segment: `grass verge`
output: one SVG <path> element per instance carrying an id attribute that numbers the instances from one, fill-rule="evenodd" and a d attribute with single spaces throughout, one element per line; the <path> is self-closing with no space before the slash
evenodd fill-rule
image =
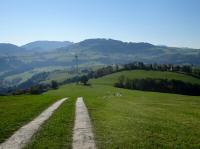
<path id="1" fill-rule="evenodd" d="M 63 103 L 55 112 L 52 116 L 42 127 L 36 134 L 33 138 L 32 140 L 33 141 L 29 143 L 25 149 L 42 149 L 46 148 L 51 149 L 70 149 L 71 147 L 72 142 L 72 138 L 74 119 L 74 114 L 75 100 L 71 99 L 69 99 Z"/>
<path id="2" fill-rule="evenodd" d="M 45 109 L 53 103 L 58 99 L 61 97 L 57 95 L 53 96 L 49 96 L 48 94 L 44 94 L 42 95 L 30 95 L 10 96 L 4 96 L 0 97 L 0 143 L 13 134 L 14 130 L 15 131 L 25 124 L 30 121 L 35 117 L 37 116 Z"/>

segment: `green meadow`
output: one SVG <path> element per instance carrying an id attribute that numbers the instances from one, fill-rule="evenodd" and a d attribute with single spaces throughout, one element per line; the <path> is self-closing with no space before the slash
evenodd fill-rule
<path id="1" fill-rule="evenodd" d="M 18 96 L 0 97 L 0 111 L 0 124 L 1 132 L 0 134 L 1 142 L 7 138 L 17 129 L 32 119 L 48 106 L 58 99 L 65 97 L 70 97 L 62 106 L 58 108 L 52 116 L 40 129 L 33 138 L 26 148 L 34 149 L 53 148 L 51 149 L 62 148 L 71 148 L 74 119 L 75 103 L 77 97 L 82 96 L 88 109 L 93 126 L 93 131 L 95 135 L 95 139 L 98 149 L 135 148 L 146 148 L 150 149 L 157 148 L 182 148 L 200 148 L 200 97 L 196 96 L 189 96 L 163 93 L 139 91 L 122 89 L 113 87 L 113 83 L 115 83 L 120 75 L 124 75 L 133 78 L 144 78 L 148 77 L 159 78 L 177 79 L 193 83 L 200 83 L 200 80 L 186 75 L 168 72 L 148 71 L 125 71 L 118 73 L 112 74 L 98 79 L 90 80 L 92 86 L 87 86 L 72 84 L 62 86 L 57 90 L 53 90 L 43 94 L 35 96 L 29 95 Z"/>
<path id="2" fill-rule="evenodd" d="M 30 95 L 10 96 L 1 96 L 0 99 L 0 142 L 2 142 L 8 137 L 15 131 L 23 125 L 25 124 L 41 113 L 41 112 L 53 103 L 58 99 L 62 97 L 62 96 L 57 95 L 53 96 L 50 96 L 46 94 L 38 96 L 34 95 Z"/>
<path id="3" fill-rule="evenodd" d="M 155 71 L 137 70 L 134 70 L 130 71 L 124 71 L 116 73 L 110 75 L 91 81 L 94 82 L 97 84 L 112 85 L 117 82 L 118 77 L 122 75 L 123 75 L 131 79 L 136 79 L 136 78 L 140 79 L 145 78 L 169 79 L 174 79 L 182 81 L 196 84 L 200 84 L 200 79 L 190 76 L 183 74 L 171 72 L 161 71 Z"/>

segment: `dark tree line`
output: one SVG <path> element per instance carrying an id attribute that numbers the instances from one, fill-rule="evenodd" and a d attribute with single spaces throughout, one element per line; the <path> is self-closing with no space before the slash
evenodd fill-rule
<path id="1" fill-rule="evenodd" d="M 133 63 L 118 65 L 113 65 L 104 67 L 99 69 L 95 71 L 87 71 L 87 73 L 88 74 L 84 75 L 85 80 L 87 77 L 87 80 L 95 78 L 103 77 L 103 76 L 118 72 L 128 70 L 147 70 L 162 71 L 166 71 L 173 72 L 182 73 L 196 77 L 200 78 L 200 73 L 194 73 L 193 68 L 192 70 L 192 65 L 182 65 L 164 64 L 145 64 L 142 62 L 133 62 Z M 66 80 L 61 83 L 60 84 L 60 85 L 77 82 L 82 82 L 83 76 L 76 76 Z"/>
<path id="2" fill-rule="evenodd" d="M 66 80 L 58 84 L 61 85 L 72 83 L 76 83 L 75 82 L 79 83 L 79 82 L 85 85 L 89 85 L 88 82 L 90 78 L 90 76 L 88 75 L 84 75 L 80 76 L 76 76 L 71 78 L 69 78 Z"/>
<path id="3" fill-rule="evenodd" d="M 88 76 L 89 80 L 91 78 L 98 78 L 107 75 L 117 72 L 123 71 L 126 70 L 146 70 L 163 71 L 167 71 L 172 72 L 183 73 L 188 75 L 192 75 L 192 76 L 200 78 L 200 70 L 198 69 L 193 69 L 193 66 L 191 65 L 183 65 L 165 64 L 146 64 L 142 62 L 133 62 L 133 63 L 118 65 L 107 66 L 99 69 L 95 71 L 90 71 L 87 76 Z"/>
<path id="4" fill-rule="evenodd" d="M 124 64 L 122 70 L 133 70 L 137 69 L 146 70 L 164 71 L 178 72 L 189 73 L 187 74 L 192 73 L 193 73 L 192 69 L 192 65 L 182 65 L 166 64 L 145 64 L 142 62 L 132 62 L 134 63 Z"/>
<path id="5" fill-rule="evenodd" d="M 200 76 L 200 68 L 194 68 L 193 71 L 192 71 L 195 76 Z"/>
<path id="6" fill-rule="evenodd" d="M 133 79 L 125 78 L 124 76 L 120 76 L 117 83 L 115 83 L 115 87 L 130 89 L 136 90 L 149 91 L 161 92 L 168 93 L 172 93 L 188 95 L 199 96 L 200 94 L 200 85 L 196 84 L 187 83 L 179 80 L 158 79 L 147 78 L 143 79 Z"/>
<path id="7" fill-rule="evenodd" d="M 41 94 L 51 89 L 58 89 L 59 85 L 57 82 L 57 81 L 52 80 L 50 84 L 37 84 L 25 89 L 21 89 L 17 88 L 12 91 L 11 92 L 12 95 L 29 94 Z"/>

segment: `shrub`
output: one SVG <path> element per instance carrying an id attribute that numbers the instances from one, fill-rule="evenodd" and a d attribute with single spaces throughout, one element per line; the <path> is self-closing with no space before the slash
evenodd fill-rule
<path id="1" fill-rule="evenodd" d="M 80 79 L 81 83 L 84 83 L 82 84 L 87 85 L 89 79 L 88 78 L 86 75 L 83 75 Z"/>
<path id="2" fill-rule="evenodd" d="M 40 94 L 46 91 L 46 89 L 41 85 L 37 85 L 39 86 L 34 86 L 30 88 L 30 94 Z"/>
<path id="3" fill-rule="evenodd" d="M 53 80 L 52 79 L 51 85 L 52 89 L 58 89 L 58 85 L 57 81 Z"/>

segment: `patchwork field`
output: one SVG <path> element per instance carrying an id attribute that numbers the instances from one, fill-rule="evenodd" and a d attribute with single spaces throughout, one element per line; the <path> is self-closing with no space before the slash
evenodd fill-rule
<path id="1" fill-rule="evenodd" d="M 53 115 L 42 127 L 33 138 L 27 148 L 38 148 L 36 149 L 50 148 L 54 149 L 59 148 L 71 148 L 74 119 L 75 101 L 77 97 L 82 96 L 87 106 L 93 126 L 93 131 L 95 135 L 95 139 L 98 149 L 125 148 L 200 148 L 200 98 L 197 96 L 188 96 L 173 94 L 160 93 L 152 92 L 134 91 L 116 88 L 111 85 L 113 84 L 121 74 L 131 77 L 148 77 L 178 79 L 194 83 L 200 83 L 200 80 L 192 77 L 180 74 L 148 71 L 149 72 L 139 71 L 131 71 L 129 72 L 122 72 L 110 75 L 97 79 L 91 80 L 91 86 L 85 86 L 72 84 L 63 86 L 57 90 L 48 92 L 41 95 L 35 96 L 25 95 L 27 96 L 0 97 L 1 106 L 0 119 L 0 134 L 1 142 L 13 133 L 17 129 L 32 119 L 57 99 L 64 97 L 70 97 Z"/>

